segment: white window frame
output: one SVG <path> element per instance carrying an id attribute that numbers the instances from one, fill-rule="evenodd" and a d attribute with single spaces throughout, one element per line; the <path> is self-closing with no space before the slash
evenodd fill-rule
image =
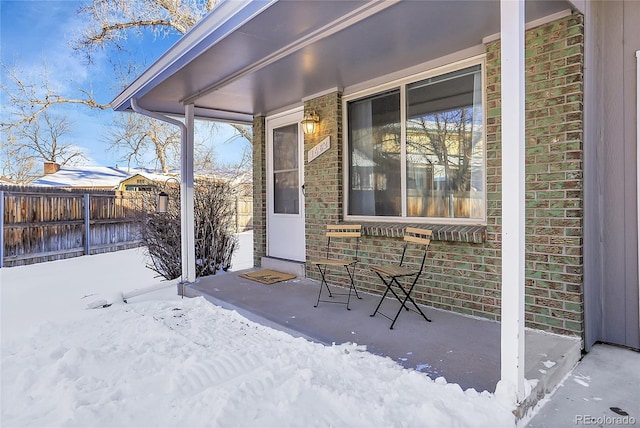
<path id="1" fill-rule="evenodd" d="M 486 95 L 486 55 L 483 54 L 418 73 L 399 79 L 394 80 L 343 96 L 342 104 L 343 116 L 343 160 L 343 218 L 348 221 L 369 222 L 410 223 L 465 225 L 487 225 L 487 170 Z M 484 161 L 483 176 L 484 188 L 482 206 L 483 217 L 470 219 L 462 218 L 427 217 L 407 217 L 406 141 L 406 87 L 410 84 L 418 81 L 474 66 L 480 65 L 482 78 L 482 102 L 483 155 Z M 393 89 L 400 89 L 401 151 L 401 195 L 402 201 L 401 216 L 373 216 L 349 215 L 349 165 L 348 102 L 363 98 Z"/>

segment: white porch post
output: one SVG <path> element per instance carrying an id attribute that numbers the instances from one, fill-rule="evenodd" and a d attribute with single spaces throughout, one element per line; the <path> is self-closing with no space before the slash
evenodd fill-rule
<path id="1" fill-rule="evenodd" d="M 515 393 L 515 399 L 520 403 L 525 397 L 524 375 L 525 349 L 524 325 L 525 229 L 525 141 L 524 130 L 525 126 L 524 39 L 524 0 L 501 0 L 501 71 L 502 181 L 502 286 L 501 321 L 501 384 Z"/>
<path id="2" fill-rule="evenodd" d="M 637 233 L 638 271 L 638 280 L 640 285 L 640 49 L 636 53 L 636 90 L 637 94 L 636 99 L 636 118 L 637 116 L 636 125 L 636 148 L 637 156 L 636 169 L 637 191 L 637 219 L 638 229 Z"/>
<path id="3" fill-rule="evenodd" d="M 185 106 L 185 120 L 186 132 L 182 134 L 181 149 L 181 225 L 182 273 L 183 281 L 194 282 L 196 278 L 195 263 L 194 211 L 194 126 L 195 122 L 194 115 L 194 104 L 189 104 Z"/>

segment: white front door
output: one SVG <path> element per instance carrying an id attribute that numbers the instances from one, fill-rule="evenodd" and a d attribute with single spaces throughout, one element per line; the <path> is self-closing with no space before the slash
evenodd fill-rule
<path id="1" fill-rule="evenodd" d="M 304 180 L 304 140 L 300 123 L 303 118 L 303 108 L 267 118 L 266 122 L 267 138 L 267 256 L 298 261 L 305 261 L 306 256 L 305 245 L 305 223 L 303 186 Z"/>

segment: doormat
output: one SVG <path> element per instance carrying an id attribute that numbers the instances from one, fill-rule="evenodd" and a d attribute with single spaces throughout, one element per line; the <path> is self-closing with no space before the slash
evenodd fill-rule
<path id="1" fill-rule="evenodd" d="M 265 284 L 269 284 L 268 285 L 287 280 L 291 279 L 296 278 L 296 275 L 281 272 L 272 270 L 259 270 L 261 271 L 252 272 L 238 275 L 241 277 L 245 278 Z"/>

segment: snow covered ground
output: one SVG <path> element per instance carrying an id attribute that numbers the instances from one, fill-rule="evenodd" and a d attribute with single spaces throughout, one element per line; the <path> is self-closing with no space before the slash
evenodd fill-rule
<path id="1" fill-rule="evenodd" d="M 329 427 L 447 427 L 451 426 L 488 427 L 515 427 L 512 402 L 487 392 L 465 391 L 441 378 L 433 380 L 421 373 L 403 368 L 390 359 L 372 355 L 355 343 L 325 347 L 254 323 L 233 312 L 215 306 L 202 299 L 179 299 L 174 282 L 161 282 L 145 265 L 143 251 L 137 249 L 0 270 L 1 337 L 1 426 L 161 427 Z M 101 297 L 114 296 L 139 288 L 164 284 L 169 286 L 102 309 L 87 309 L 87 304 Z"/>

